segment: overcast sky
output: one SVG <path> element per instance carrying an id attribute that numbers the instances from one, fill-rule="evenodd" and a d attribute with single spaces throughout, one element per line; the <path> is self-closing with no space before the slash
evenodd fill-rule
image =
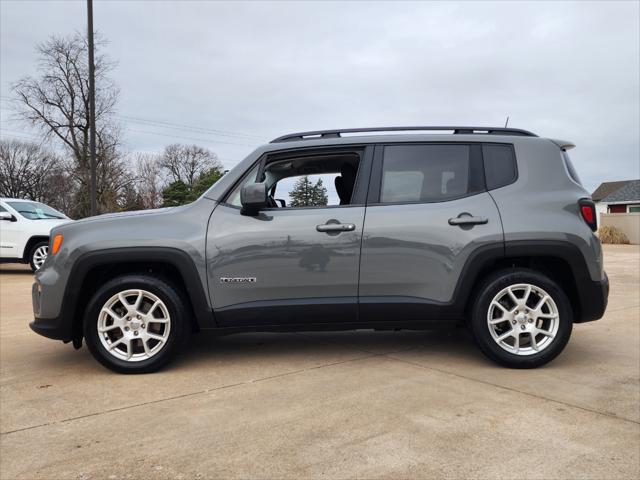
<path id="1" fill-rule="evenodd" d="M 258 145 L 286 132 L 337 127 L 446 124 L 501 126 L 509 114 L 510 126 L 528 129 L 542 136 L 572 140 L 578 147 L 570 153 L 587 188 L 592 189 L 602 181 L 640 177 L 640 14 L 638 1 L 565 3 L 551 2 L 448 2 L 378 3 L 280 2 L 94 1 L 94 26 L 110 42 L 105 52 L 118 63 L 112 76 L 122 90 L 117 113 L 124 126 L 126 148 L 131 151 L 161 151 L 166 144 L 176 142 L 201 144 L 215 151 L 227 168 L 234 165 Z M 28 138 L 33 134 L 11 120 L 7 107 L 11 84 L 25 74 L 35 74 L 35 45 L 51 35 L 65 35 L 86 28 L 86 1 L 0 1 L 0 80 L 2 136 Z M 160 122 L 196 128 L 182 129 L 159 126 Z"/>

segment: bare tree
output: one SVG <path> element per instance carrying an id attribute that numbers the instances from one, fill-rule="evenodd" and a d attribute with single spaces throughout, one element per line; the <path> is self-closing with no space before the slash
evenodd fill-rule
<path id="1" fill-rule="evenodd" d="M 46 150 L 36 143 L 13 140 L 0 140 L 0 196 L 19 198 L 25 198 L 40 201 L 48 201 L 47 194 L 48 182 L 52 174 L 61 168 L 60 159 L 51 152 Z"/>
<path id="2" fill-rule="evenodd" d="M 147 209 L 160 207 L 162 203 L 162 191 L 166 183 L 162 177 L 160 162 L 160 157 L 158 154 L 146 153 L 138 153 L 135 158 L 135 163 L 137 182 L 137 190 L 140 195 L 143 208 Z"/>
<path id="3" fill-rule="evenodd" d="M 191 189 L 196 181 L 203 173 L 215 168 L 222 171 L 222 165 L 215 153 L 205 148 L 195 145 L 189 145 L 173 144 L 166 147 L 160 160 L 160 166 L 165 169 L 171 182 L 181 181 Z"/>
<path id="4" fill-rule="evenodd" d="M 78 34 L 63 38 L 53 37 L 37 47 L 39 58 L 39 77 L 26 76 L 12 86 L 17 97 L 16 108 L 22 119 L 41 130 L 46 138 L 57 140 L 69 150 L 73 159 L 73 178 L 78 184 L 76 212 L 78 216 L 86 216 L 89 212 L 90 159 L 89 152 L 89 101 L 87 47 L 85 36 Z M 99 53 L 95 58 L 97 152 L 98 200 L 99 211 L 108 211 L 114 207 L 120 189 L 133 179 L 120 177 L 125 168 L 118 152 L 119 131 L 112 118 L 119 91 L 108 75 L 114 64 Z M 106 43 L 99 39 L 96 44 L 97 50 Z"/>

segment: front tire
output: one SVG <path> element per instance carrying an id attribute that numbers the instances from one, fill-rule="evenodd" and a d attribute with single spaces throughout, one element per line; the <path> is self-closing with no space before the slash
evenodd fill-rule
<path id="1" fill-rule="evenodd" d="M 31 268 L 34 273 L 41 268 L 45 261 L 48 255 L 48 241 L 40 241 L 33 245 L 29 253 L 29 263 Z"/>
<path id="2" fill-rule="evenodd" d="M 188 335 L 189 327 L 186 306 L 180 291 L 170 284 L 161 279 L 144 275 L 134 275 L 130 274 L 114 278 L 99 288 L 87 307 L 83 327 L 86 344 L 94 357 L 107 368 L 120 373 L 148 373 L 158 370 L 174 357 Z"/>
<path id="3" fill-rule="evenodd" d="M 534 368 L 548 363 L 561 353 L 570 338 L 573 322 L 573 312 L 567 296 L 558 284 L 547 276 L 535 271 L 522 268 L 500 271 L 490 276 L 481 284 L 471 312 L 470 325 L 473 336 L 480 349 L 487 357 L 504 366 L 512 368 Z"/>

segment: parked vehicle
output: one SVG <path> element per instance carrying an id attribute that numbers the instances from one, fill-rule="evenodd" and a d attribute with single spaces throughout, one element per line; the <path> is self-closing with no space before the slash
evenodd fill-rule
<path id="1" fill-rule="evenodd" d="M 28 200 L 8 198 L 0 198 L 0 263 L 28 263 L 34 272 L 41 268 L 47 257 L 49 246 L 49 236 L 51 229 L 70 221 L 66 215 L 42 203 Z"/>
<path id="2" fill-rule="evenodd" d="M 99 216 L 54 228 L 50 261 L 37 273 L 33 291 L 35 318 L 30 327 L 39 334 L 81 346 L 83 337 L 94 358 L 117 372 L 134 373 L 155 371 L 173 357 L 192 331 L 212 330 L 222 334 L 249 331 L 380 329 L 422 329 L 453 326 L 465 321 L 483 353 L 504 366 L 519 368 L 539 367 L 556 357 L 568 342 L 574 324 L 599 319 L 607 308 L 608 282 L 596 230 L 595 208 L 569 160 L 570 142 L 542 138 L 521 129 L 453 127 L 404 127 L 321 131 L 285 135 L 256 150 L 192 204 L 171 209 Z M 334 191 L 308 196 L 307 203 L 292 208 L 285 196 L 295 178 L 316 176 L 333 179 Z"/>

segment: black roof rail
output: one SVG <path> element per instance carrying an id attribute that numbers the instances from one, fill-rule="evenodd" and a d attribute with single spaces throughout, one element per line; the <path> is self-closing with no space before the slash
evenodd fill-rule
<path id="1" fill-rule="evenodd" d="M 523 136 L 538 137 L 533 133 L 525 130 L 513 128 L 491 127 L 446 126 L 408 126 L 406 127 L 381 127 L 355 128 L 328 130 L 322 130 L 293 133 L 281 136 L 271 141 L 270 143 L 277 143 L 290 141 L 307 140 L 330 138 L 340 138 L 345 133 L 391 132 L 392 131 L 443 131 L 450 130 L 455 134 L 483 134 L 504 135 Z"/>

